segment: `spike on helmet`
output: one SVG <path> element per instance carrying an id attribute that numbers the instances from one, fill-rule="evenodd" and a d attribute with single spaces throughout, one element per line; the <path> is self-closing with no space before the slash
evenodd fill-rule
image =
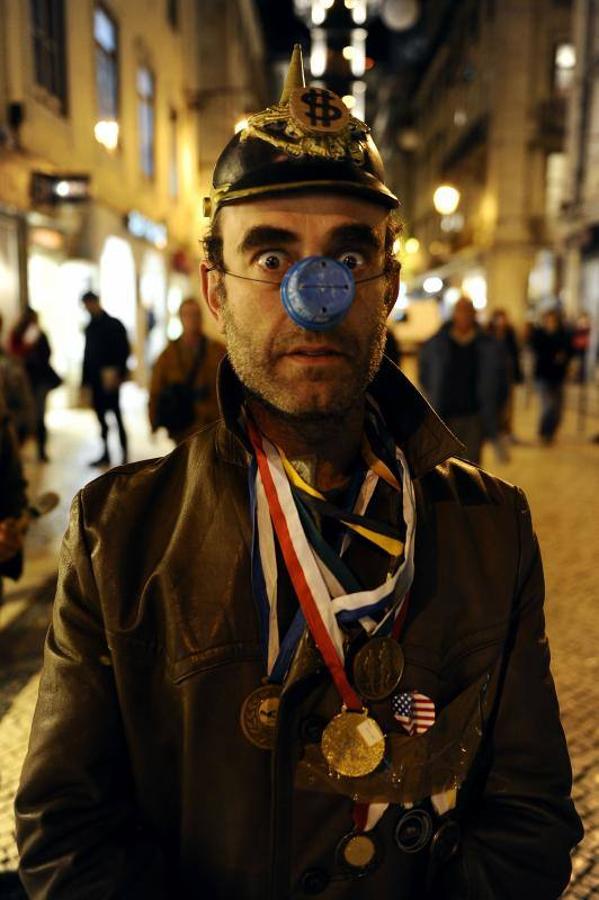
<path id="1" fill-rule="evenodd" d="M 342 100 L 334 92 L 305 85 L 301 48 L 296 43 L 279 103 L 250 117 L 247 126 L 233 137 L 221 154 L 214 169 L 211 197 L 204 200 L 204 215 L 212 218 L 222 206 L 255 198 L 293 192 L 323 191 L 357 195 L 392 209 L 399 205 L 398 199 L 385 184 L 383 164 L 367 125 L 351 115 Z"/>

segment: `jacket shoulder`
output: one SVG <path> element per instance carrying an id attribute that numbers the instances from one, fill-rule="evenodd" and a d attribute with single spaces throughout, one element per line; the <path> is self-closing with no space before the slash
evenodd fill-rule
<path id="1" fill-rule="evenodd" d="M 214 465 L 216 457 L 216 431 L 219 423 L 212 423 L 176 447 L 166 456 L 139 461 L 114 468 L 90 482 L 80 492 L 85 521 L 111 519 L 134 519 L 140 515 L 156 517 L 158 505 L 167 499 L 169 509 L 177 509 L 191 481 L 201 483 L 207 470 Z"/>
<path id="2" fill-rule="evenodd" d="M 425 496 L 431 502 L 451 501 L 463 506 L 483 505 L 508 506 L 513 507 L 515 502 L 527 506 L 523 492 L 516 486 L 459 457 L 451 457 L 430 471 L 420 479 Z"/>

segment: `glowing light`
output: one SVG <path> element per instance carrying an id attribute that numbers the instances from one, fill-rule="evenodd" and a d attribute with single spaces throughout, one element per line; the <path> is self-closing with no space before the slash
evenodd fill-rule
<path id="1" fill-rule="evenodd" d="M 411 237 L 406 240 L 405 245 L 405 251 L 409 254 L 414 254 L 418 252 L 420 248 L 420 243 L 417 238 Z"/>
<path id="2" fill-rule="evenodd" d="M 353 114 L 357 119 L 365 120 L 366 81 L 357 80 L 352 82 L 352 91 L 355 98 L 355 106 L 353 110 Z"/>
<path id="3" fill-rule="evenodd" d="M 239 133 L 247 128 L 249 123 L 247 118 L 243 118 L 238 120 L 235 124 L 234 129 L 235 133 Z"/>
<path id="4" fill-rule="evenodd" d="M 323 0 L 313 0 L 311 12 L 311 17 L 313 25 L 320 25 L 324 23 L 327 15 L 327 11 L 322 1 Z"/>
<path id="5" fill-rule="evenodd" d="M 345 46 L 342 51 L 342 54 L 345 60 L 352 60 L 354 55 L 354 48 L 351 46 Z"/>
<path id="6" fill-rule="evenodd" d="M 349 10 L 353 10 L 355 5 L 355 0 L 344 0 L 344 3 L 345 7 Z"/>
<path id="7" fill-rule="evenodd" d="M 456 287 L 448 287 L 444 293 L 443 296 L 444 301 L 449 305 L 453 306 L 457 301 L 461 295 L 462 292 Z"/>
<path id="8" fill-rule="evenodd" d="M 355 24 L 360 25 L 365 24 L 367 17 L 367 4 L 366 0 L 354 0 L 352 11 L 352 17 Z"/>
<path id="9" fill-rule="evenodd" d="M 364 75 L 366 59 L 366 45 L 367 33 L 366 29 L 360 28 L 352 29 L 352 45 L 351 70 L 353 75 L 358 78 Z"/>
<path id="10" fill-rule="evenodd" d="M 570 69 L 574 68 L 576 64 L 576 54 L 575 47 L 571 44 L 561 44 L 556 51 L 555 59 L 556 63 L 559 68 Z"/>
<path id="11" fill-rule="evenodd" d="M 463 280 L 462 285 L 462 293 L 471 299 L 475 309 L 480 310 L 485 308 L 487 304 L 487 285 L 484 276 L 475 274 L 475 275 L 466 276 Z"/>
<path id="12" fill-rule="evenodd" d="M 321 29 L 314 29 L 312 32 L 312 43 L 310 61 L 310 68 L 313 77 L 317 78 L 323 75 L 326 69 L 327 53 L 326 32 Z"/>
<path id="13" fill-rule="evenodd" d="M 342 99 L 347 108 L 351 110 L 355 107 L 356 102 L 356 98 L 352 94 L 348 95 L 343 95 Z"/>
<path id="14" fill-rule="evenodd" d="M 423 283 L 423 287 L 425 292 L 431 294 L 439 293 L 443 289 L 443 284 L 442 279 L 437 276 L 430 276 L 425 279 Z"/>
<path id="15" fill-rule="evenodd" d="M 445 184 L 438 187 L 435 191 L 433 197 L 434 206 L 437 212 L 442 215 L 450 215 L 455 212 L 459 204 L 460 198 L 460 192 L 453 186 Z"/>
<path id="16" fill-rule="evenodd" d="M 401 239 L 397 237 L 394 241 L 393 245 L 392 250 L 393 255 L 397 256 L 400 253 L 401 249 Z"/>
<path id="17" fill-rule="evenodd" d="M 63 198 L 69 196 L 70 192 L 70 185 L 68 181 L 62 180 L 56 184 L 55 189 L 55 193 L 59 196 Z"/>
<path id="18" fill-rule="evenodd" d="M 113 120 L 99 120 L 94 127 L 94 134 L 96 141 L 105 147 L 109 151 L 113 151 L 117 148 L 119 139 L 119 123 Z"/>

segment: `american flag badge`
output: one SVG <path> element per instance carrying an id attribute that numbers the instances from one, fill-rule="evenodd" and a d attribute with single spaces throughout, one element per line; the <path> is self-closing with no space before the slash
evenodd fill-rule
<path id="1" fill-rule="evenodd" d="M 435 722 L 435 703 L 427 696 L 417 691 L 396 693 L 393 697 L 391 704 L 394 717 L 411 736 L 425 733 Z"/>

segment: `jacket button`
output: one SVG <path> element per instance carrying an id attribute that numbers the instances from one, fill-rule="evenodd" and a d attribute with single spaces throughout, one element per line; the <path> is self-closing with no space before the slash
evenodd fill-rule
<path id="1" fill-rule="evenodd" d="M 330 881 L 330 877 L 327 871 L 317 868 L 313 868 L 305 871 L 301 876 L 300 883 L 303 893 L 311 896 L 320 894 L 325 891 Z"/>
<path id="2" fill-rule="evenodd" d="M 424 809 L 412 809 L 404 814 L 399 820 L 395 829 L 395 841 L 400 850 L 406 853 L 416 853 L 423 849 L 428 843 L 431 837 L 433 828 L 431 816 Z"/>
<path id="3" fill-rule="evenodd" d="M 458 852 L 461 842 L 461 833 L 459 823 L 453 820 L 448 820 L 440 826 L 433 838 L 431 844 L 431 855 L 438 863 L 446 863 Z"/>
<path id="4" fill-rule="evenodd" d="M 309 715 L 301 722 L 300 729 L 300 736 L 303 742 L 308 743 L 319 743 L 321 739 L 326 723 L 324 719 L 317 715 Z"/>

